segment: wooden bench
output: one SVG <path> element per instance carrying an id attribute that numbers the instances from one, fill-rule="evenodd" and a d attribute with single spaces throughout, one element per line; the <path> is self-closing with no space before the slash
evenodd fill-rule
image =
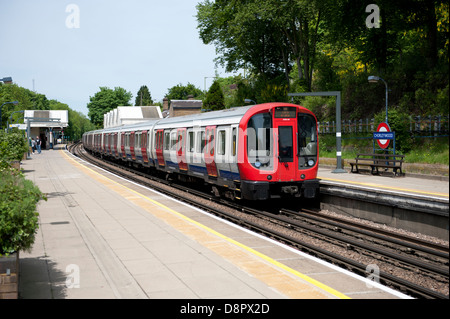
<path id="1" fill-rule="evenodd" d="M 351 173 L 359 173 L 359 167 L 363 166 L 370 167 L 372 174 L 379 174 L 379 168 L 389 169 L 393 169 L 394 176 L 399 176 L 403 175 L 402 168 L 402 164 L 404 160 L 404 155 L 384 154 L 373 154 L 359 153 L 353 162 L 348 162 L 351 166 Z"/>

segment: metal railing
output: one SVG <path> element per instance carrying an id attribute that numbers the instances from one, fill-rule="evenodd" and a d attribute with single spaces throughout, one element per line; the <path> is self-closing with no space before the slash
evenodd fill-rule
<path id="1" fill-rule="evenodd" d="M 437 115 L 435 116 L 415 116 L 409 118 L 409 130 L 412 136 L 420 136 L 427 133 L 430 137 L 443 136 L 448 136 L 449 132 L 449 115 Z M 343 120 L 341 124 L 341 133 L 373 133 L 377 128 L 378 123 L 375 123 L 374 119 L 367 119 L 351 120 Z M 335 121 L 328 121 L 326 122 L 318 122 L 318 130 L 319 134 L 336 134 L 336 125 Z"/>

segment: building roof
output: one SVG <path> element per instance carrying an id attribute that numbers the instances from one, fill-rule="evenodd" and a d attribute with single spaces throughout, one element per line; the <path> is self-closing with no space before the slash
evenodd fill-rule
<path id="1" fill-rule="evenodd" d="M 26 124 L 30 121 L 30 127 L 48 127 L 46 128 L 55 127 L 68 127 L 68 110 L 24 110 L 24 123 Z"/>

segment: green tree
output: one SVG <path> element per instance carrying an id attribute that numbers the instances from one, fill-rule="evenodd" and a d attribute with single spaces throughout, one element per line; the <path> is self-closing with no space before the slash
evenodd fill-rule
<path id="1" fill-rule="evenodd" d="M 217 81 L 214 81 L 209 90 L 206 96 L 205 100 L 203 104 L 203 107 L 208 110 L 220 110 L 225 108 L 225 104 L 224 95 L 220 86 L 219 81 L 215 80 Z"/>
<path id="2" fill-rule="evenodd" d="M 169 89 L 167 95 L 166 93 L 166 97 L 170 100 L 187 100 L 188 96 L 192 95 L 195 99 L 202 99 L 204 94 L 203 93 L 200 89 L 194 86 L 193 84 L 189 83 L 185 86 L 180 83 L 180 84 L 177 85 Z"/>
<path id="3" fill-rule="evenodd" d="M 120 106 L 129 106 L 132 96 L 131 92 L 128 92 L 124 89 L 119 87 L 115 87 L 114 90 L 106 87 L 100 87 L 100 91 L 96 93 L 93 97 L 90 97 L 90 103 L 87 104 L 87 108 L 89 109 L 88 115 L 92 123 L 98 128 L 102 127 L 103 125 L 104 114 Z"/>
<path id="4" fill-rule="evenodd" d="M 147 86 L 144 85 L 143 87 L 142 85 L 137 93 L 135 101 L 135 106 L 148 106 L 153 105 L 153 101 L 149 90 Z"/>
<path id="5" fill-rule="evenodd" d="M 236 71 L 243 68 L 250 70 L 251 73 L 268 77 L 277 76 L 290 66 L 284 39 L 274 27 L 270 20 L 261 18 L 258 6 L 260 2 L 252 1 L 233 2 L 221 0 L 213 2 L 209 0 L 197 4 L 197 18 L 200 37 L 205 44 L 214 44 L 219 55 L 215 62 L 225 67 L 228 72 Z"/>

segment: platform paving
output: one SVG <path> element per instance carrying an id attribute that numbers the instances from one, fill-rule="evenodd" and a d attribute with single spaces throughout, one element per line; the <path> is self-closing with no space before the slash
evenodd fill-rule
<path id="1" fill-rule="evenodd" d="M 21 253 L 19 297 L 25 299 L 114 299 L 241 299 L 334 298 L 401 298 L 405 297 L 377 287 L 368 287 L 367 282 L 262 238 L 206 215 L 200 211 L 101 171 L 73 157 L 64 150 L 54 149 L 33 155 L 31 159 L 22 162 L 22 168 L 27 178 L 33 181 L 49 199 L 38 204 L 39 226 L 35 243 L 30 251 Z"/>

